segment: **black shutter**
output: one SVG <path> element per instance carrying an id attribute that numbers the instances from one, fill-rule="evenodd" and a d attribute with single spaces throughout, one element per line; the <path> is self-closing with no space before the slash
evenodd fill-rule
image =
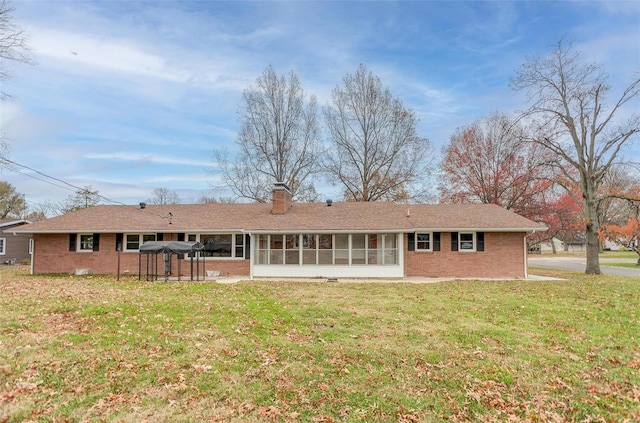
<path id="1" fill-rule="evenodd" d="M 77 234 L 71 233 L 73 234 L 69 234 L 69 251 L 76 251 L 76 246 Z"/>
<path id="2" fill-rule="evenodd" d="M 244 258 L 246 259 L 250 259 L 250 236 L 249 234 L 245 234 L 244 249 Z"/>
<path id="3" fill-rule="evenodd" d="M 123 251 L 123 233 L 116 233 L 116 237 L 115 248 L 116 251 Z"/>
<path id="4" fill-rule="evenodd" d="M 451 232 L 451 251 L 458 251 L 458 232 Z"/>
<path id="5" fill-rule="evenodd" d="M 441 250 L 440 241 L 440 232 L 434 232 L 433 235 L 433 251 L 439 251 Z"/>
<path id="6" fill-rule="evenodd" d="M 409 233 L 407 234 L 408 242 L 408 251 L 415 251 L 415 233 Z"/>
<path id="7" fill-rule="evenodd" d="M 100 234 L 94 233 L 93 236 L 93 251 L 95 252 L 99 251 Z"/>
<path id="8" fill-rule="evenodd" d="M 476 235 L 477 245 L 476 250 L 479 251 L 484 251 L 484 232 L 477 232 Z"/>
<path id="9" fill-rule="evenodd" d="M 165 234 L 161 233 L 157 233 L 156 236 L 156 240 L 159 241 L 163 241 L 163 235 Z"/>

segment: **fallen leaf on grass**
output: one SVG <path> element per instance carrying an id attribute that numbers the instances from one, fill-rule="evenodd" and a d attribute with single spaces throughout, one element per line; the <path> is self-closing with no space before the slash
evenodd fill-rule
<path id="1" fill-rule="evenodd" d="M 261 417 L 265 417 L 273 421 L 277 420 L 281 415 L 281 412 L 279 408 L 274 406 L 262 406 L 259 410 L 259 414 Z"/>

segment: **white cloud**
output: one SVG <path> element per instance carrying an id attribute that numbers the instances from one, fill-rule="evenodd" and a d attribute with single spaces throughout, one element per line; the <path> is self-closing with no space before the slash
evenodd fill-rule
<path id="1" fill-rule="evenodd" d="M 87 159 L 115 161 L 137 161 L 152 164 L 179 165 L 198 166 L 211 166 L 211 161 L 189 159 L 178 156 L 169 156 L 145 153 L 116 152 L 114 153 L 106 153 L 94 154 L 90 153 L 84 156 Z"/>
<path id="2" fill-rule="evenodd" d="M 34 53 L 38 55 L 53 57 L 63 62 L 68 66 L 86 66 L 110 71 L 156 78 L 172 81 L 185 81 L 189 78 L 187 73 L 171 66 L 165 58 L 146 52 L 142 48 L 124 40 L 98 38 L 90 34 L 75 33 L 62 30 L 54 30 L 42 28 L 30 28 L 30 40 Z"/>

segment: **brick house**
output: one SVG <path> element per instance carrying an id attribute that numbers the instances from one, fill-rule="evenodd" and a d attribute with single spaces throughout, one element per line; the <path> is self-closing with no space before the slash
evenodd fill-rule
<path id="1" fill-rule="evenodd" d="M 477 204 L 443 205 L 381 203 L 377 202 L 293 203 L 289 189 L 283 184 L 275 184 L 272 203 L 150 205 L 145 207 L 100 205 L 25 226 L 21 231 L 32 234 L 34 239 L 32 273 L 71 273 L 78 268 L 86 268 L 97 274 L 115 273 L 119 254 L 120 270 L 137 274 L 140 261 L 139 246 L 146 241 L 198 241 L 206 247 L 202 254 L 206 269 L 219 271 L 221 275 L 234 275 L 252 277 L 323 277 L 366 278 L 440 277 L 526 278 L 526 235 L 547 228 L 495 205 Z M 179 266 L 169 263 L 170 272 L 174 275 Z M 181 259 L 174 255 L 172 262 Z"/>
<path id="2" fill-rule="evenodd" d="M 27 233 L 17 233 L 16 230 L 27 224 L 31 223 L 30 221 L 21 219 L 0 219 L 0 263 L 18 263 L 30 259 L 30 244 L 31 236 Z"/>

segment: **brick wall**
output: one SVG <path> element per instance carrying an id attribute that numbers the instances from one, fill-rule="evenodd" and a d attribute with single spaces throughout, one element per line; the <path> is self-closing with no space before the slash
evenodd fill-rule
<path id="1" fill-rule="evenodd" d="M 501 277 L 524 278 L 524 248 L 523 239 L 526 233 L 497 233 L 485 232 L 485 252 L 451 252 L 450 233 L 441 233 L 441 251 L 431 252 L 420 252 L 408 251 L 407 237 L 405 237 L 404 254 L 404 272 L 406 276 L 445 277 Z M 100 250 L 96 252 L 69 252 L 69 234 L 34 234 L 34 273 L 74 273 L 76 268 L 89 268 L 93 274 L 116 274 L 118 254 L 115 248 L 116 234 L 100 234 Z M 206 274 L 205 270 L 218 270 L 221 276 L 237 275 L 248 276 L 250 271 L 250 260 L 204 260 L 204 269 L 200 268 L 200 274 Z M 139 254 L 134 252 L 122 252 L 120 256 L 120 273 L 138 274 Z M 190 259 L 181 261 L 180 272 L 182 276 L 190 275 Z M 176 255 L 172 255 L 172 274 L 177 276 L 178 268 Z M 146 258 L 143 254 L 142 273 L 146 273 Z M 162 274 L 163 270 L 162 257 L 158 257 L 158 265 Z M 164 239 L 170 239 L 166 234 Z"/>
<path id="2" fill-rule="evenodd" d="M 408 242 L 405 236 L 404 255 L 405 276 L 446 277 L 515 278 L 524 278 L 524 248 L 523 239 L 526 233 L 499 233 L 485 232 L 485 251 L 477 252 L 469 252 L 451 251 L 451 234 L 442 232 L 441 237 L 441 251 L 428 252 L 408 251 Z"/>
<path id="3" fill-rule="evenodd" d="M 87 268 L 94 274 L 117 274 L 118 254 L 116 250 L 116 234 L 100 234 L 99 252 L 75 252 L 69 251 L 69 234 L 34 234 L 34 273 L 75 273 L 75 269 L 82 268 Z M 206 274 L 205 270 L 219 270 L 221 276 L 236 275 L 249 276 L 249 260 L 213 260 L 209 259 L 204 261 L 204 269 L 200 268 L 200 274 Z M 120 274 L 138 274 L 140 254 L 136 252 L 120 252 Z M 181 261 L 179 269 L 177 255 L 173 254 L 171 267 L 172 275 L 177 276 L 179 270 L 182 276 L 189 276 L 191 269 L 191 262 L 188 257 Z M 159 254 L 157 263 L 159 273 L 163 274 L 164 270 L 163 258 Z M 146 255 L 142 255 L 142 270 L 143 278 L 146 273 L 147 260 Z M 155 259 L 155 255 L 149 255 L 150 268 Z M 165 234 L 165 239 L 172 239 L 171 234 Z M 196 264 L 194 260 L 194 275 L 196 271 Z M 201 267 L 204 260 L 199 260 Z M 174 234 L 173 239 L 177 239 Z"/>

